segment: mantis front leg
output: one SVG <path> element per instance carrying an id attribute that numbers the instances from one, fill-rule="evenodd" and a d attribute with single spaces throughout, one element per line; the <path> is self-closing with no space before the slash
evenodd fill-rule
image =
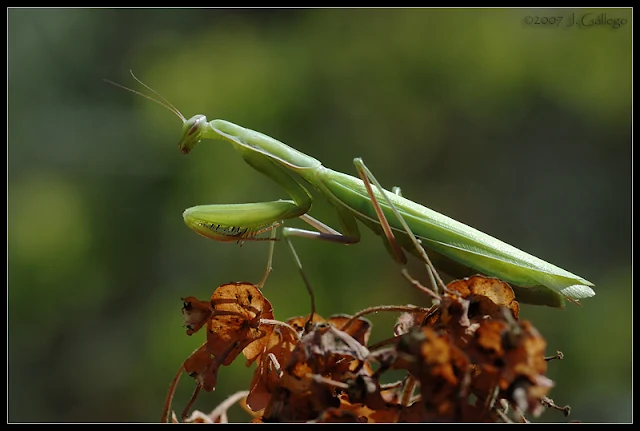
<path id="1" fill-rule="evenodd" d="M 282 227 L 282 237 L 288 244 L 311 298 L 313 311 L 314 307 L 313 291 L 303 270 L 301 262 L 290 238 L 299 237 L 314 239 L 348 245 L 360 242 L 360 234 L 356 219 L 348 206 L 335 205 L 344 234 L 309 216 L 306 212 L 311 208 L 311 197 L 299 180 L 291 173 L 278 168 L 267 159 L 267 163 L 250 163 L 256 169 L 273 179 L 282 186 L 294 200 L 282 200 L 270 202 L 222 205 L 205 205 L 193 207 L 186 210 L 183 215 L 186 224 L 197 233 L 210 239 L 226 242 L 235 242 L 274 240 L 274 234 L 270 238 L 258 237 L 262 233 L 275 230 L 286 219 L 298 217 L 316 230 L 311 230 L 288 227 Z M 355 159 L 354 163 L 364 183 L 372 205 L 376 210 L 385 241 L 395 261 L 402 266 L 401 272 L 410 283 L 434 297 L 439 297 L 433 291 L 423 286 L 409 274 L 406 268 L 407 260 L 401 247 L 397 242 L 387 219 L 381 209 L 377 198 L 371 187 L 373 182 L 395 214 L 427 265 L 432 286 L 437 290 L 439 284 L 443 290 L 444 286 L 424 250 L 377 180 L 360 159 Z M 400 188 L 394 188 L 394 193 L 400 196 Z M 266 279 L 267 271 L 261 283 Z"/>

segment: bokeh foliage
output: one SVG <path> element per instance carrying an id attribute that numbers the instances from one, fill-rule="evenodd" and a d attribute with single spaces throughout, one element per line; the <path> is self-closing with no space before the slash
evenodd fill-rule
<path id="1" fill-rule="evenodd" d="M 186 158 L 176 150 L 181 123 L 161 107 L 102 82 L 103 77 L 134 87 L 128 69 L 164 95 L 188 117 L 196 113 L 226 119 L 277 138 L 343 172 L 354 173 L 352 159 L 360 155 L 385 186 L 401 185 L 404 195 L 595 282 L 597 296 L 564 311 L 524 306 L 521 313 L 546 336 L 551 355 L 561 349 L 566 359 L 550 364 L 549 376 L 558 384 L 550 394 L 559 404 L 571 404 L 573 419 L 603 422 L 631 421 L 631 11 L 627 9 L 594 10 L 510 9 L 261 9 L 8 9 L 8 421 L 157 421 L 171 377 L 200 341 L 184 336 L 180 313 L 182 296 L 208 297 L 216 286 L 234 280 L 259 281 L 266 262 L 266 244 L 213 244 L 189 231 L 180 219 L 183 209 L 196 204 L 260 201 L 287 198 L 281 190 L 245 165 L 228 145 L 208 141 Z M 323 315 L 354 312 L 371 305 L 421 303 L 425 300 L 405 282 L 377 237 L 363 231 L 362 244 L 346 247 L 303 240 L 295 242 Z M 309 312 L 309 300 L 288 251 L 277 244 L 273 271 L 264 290 L 280 320 Z M 201 396 L 195 407 L 205 411 L 250 382 L 251 370 L 238 363 L 220 371 L 217 391 Z M 578 18 L 587 13 L 628 20 L 621 28 L 566 26 L 573 13 Z M 526 25 L 526 16 L 563 16 L 559 27 Z M 335 226 L 338 219 L 320 198 L 311 214 Z M 396 316 L 373 316 L 372 342 L 390 335 L 376 332 L 376 325 L 387 328 Z M 184 378 L 175 401 L 186 400 L 193 387 Z M 248 420 L 243 412 L 232 409 L 232 421 Z M 413 261 L 413 274 L 424 278 L 424 269 Z M 565 420 L 550 411 L 541 420 Z"/>

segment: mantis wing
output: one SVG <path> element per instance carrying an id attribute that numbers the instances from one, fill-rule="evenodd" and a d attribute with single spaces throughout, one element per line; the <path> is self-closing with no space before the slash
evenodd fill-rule
<path id="1" fill-rule="evenodd" d="M 436 260 L 452 268 L 465 268 L 496 277 L 511 284 L 520 302 L 557 307 L 564 307 L 565 298 L 575 301 L 579 299 L 594 296 L 593 284 L 585 279 L 520 250 L 480 231 L 423 206 L 390 192 L 386 192 L 415 235 L 421 240 L 424 247 L 433 251 L 440 255 Z M 358 179 L 326 168 L 318 176 L 320 187 L 334 205 L 347 206 L 355 216 L 375 231 L 380 232 L 378 220 L 363 182 Z M 390 207 L 378 190 L 373 190 L 391 226 L 398 235 L 398 240 L 404 248 L 411 252 L 415 251 L 408 237 L 397 221 Z M 449 273 L 457 277 L 471 274 Z M 448 260 L 452 260 L 450 266 Z"/>

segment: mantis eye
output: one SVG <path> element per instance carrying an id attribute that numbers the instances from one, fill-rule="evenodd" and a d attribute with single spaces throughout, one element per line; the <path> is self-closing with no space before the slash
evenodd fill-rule
<path id="1" fill-rule="evenodd" d="M 187 136 L 193 135 L 199 128 L 200 127 L 199 124 L 202 120 L 202 116 L 201 118 L 197 118 L 194 123 L 191 127 L 187 133 Z"/>

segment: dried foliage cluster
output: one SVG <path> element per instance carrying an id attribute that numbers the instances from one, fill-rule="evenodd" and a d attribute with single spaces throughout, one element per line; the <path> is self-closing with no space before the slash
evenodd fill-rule
<path id="1" fill-rule="evenodd" d="M 196 380 L 196 390 L 180 416 L 183 422 L 209 423 L 226 421 L 226 410 L 237 401 L 253 416 L 253 422 L 527 422 L 526 415 L 538 416 L 548 406 L 568 413 L 568 407 L 558 407 L 546 396 L 554 383 L 545 375 L 549 358 L 544 357 L 546 342 L 532 324 L 518 319 L 519 306 L 509 285 L 497 279 L 475 276 L 450 283 L 437 304 L 429 308 L 413 306 L 389 306 L 373 307 L 351 316 L 339 315 L 324 319 L 315 314 L 282 321 L 275 320 L 272 306 L 257 287 L 250 283 L 229 283 L 216 289 L 210 300 L 202 301 L 192 297 L 185 298 L 183 313 L 188 336 L 204 329 L 206 340 L 181 366 L 170 387 L 162 417 L 163 422 L 168 421 L 174 391 L 183 371 Z M 187 416 L 200 390 L 214 391 L 219 368 L 232 363 L 242 352 L 248 365 L 256 364 L 250 388 L 234 395 L 209 414 L 196 411 Z M 372 325 L 363 315 L 380 311 L 401 312 L 388 338 L 373 345 L 368 344 Z M 395 383 L 381 384 L 381 377 L 390 370 L 402 370 L 407 376 Z M 173 412 L 170 420 L 179 422 Z"/>

